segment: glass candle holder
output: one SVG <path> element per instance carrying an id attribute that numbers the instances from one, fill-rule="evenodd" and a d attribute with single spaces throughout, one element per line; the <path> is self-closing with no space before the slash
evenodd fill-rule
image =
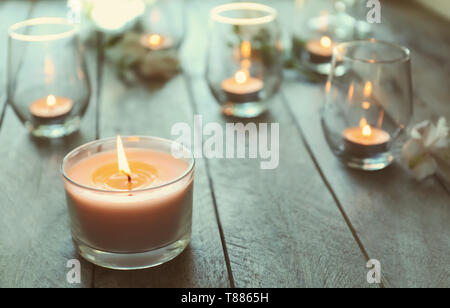
<path id="1" fill-rule="evenodd" d="M 345 164 L 351 167 L 364 170 L 380 170 L 391 164 L 394 160 L 391 150 L 394 143 L 410 122 L 413 110 L 410 54 L 409 49 L 387 42 L 373 40 L 357 41 L 339 44 L 334 51 L 332 67 L 326 87 L 326 100 L 322 113 L 322 124 L 326 139 L 331 149 L 341 160 Z M 338 62 L 345 67 L 345 74 L 337 76 L 333 73 Z"/>
<path id="2" fill-rule="evenodd" d="M 141 62 L 138 69 L 140 77 L 166 80 L 169 79 L 178 73 L 180 68 L 179 57 L 179 50 L 183 41 L 186 25 L 185 26 L 184 0 L 157 0 L 155 1 L 150 1 L 146 6 L 145 12 L 140 19 L 139 28 L 140 26 L 139 42 L 145 51 Z"/>
<path id="3" fill-rule="evenodd" d="M 277 20 L 277 14 L 276 10 L 268 6 L 252 3 L 232 3 L 215 7 L 211 12 L 211 26 L 207 65 L 207 80 L 212 93 L 221 106 L 222 111 L 225 115 L 246 118 L 256 117 L 266 111 L 272 97 L 278 92 L 282 79 L 282 69 L 280 35 L 280 30 Z"/>
<path id="4" fill-rule="evenodd" d="M 328 75 L 331 70 L 331 64 L 333 49 L 339 42 L 351 41 L 358 38 L 358 34 L 363 34 L 357 29 L 362 29 L 361 25 L 367 24 L 357 20 L 354 15 L 357 1 L 351 0 L 297 0 L 295 3 L 295 17 L 293 23 L 293 39 L 292 44 L 293 56 L 300 66 L 310 71 L 323 75 Z M 344 73 L 341 66 L 336 66 L 334 72 L 339 75 Z"/>
<path id="5" fill-rule="evenodd" d="M 83 51 L 77 36 L 78 26 L 60 18 L 38 18 L 24 21 L 13 25 L 9 30 L 8 81 L 8 101 L 19 118 L 35 137 L 55 138 L 68 135 L 78 130 L 82 118 L 88 106 L 91 93 L 91 88 Z"/>
<path id="6" fill-rule="evenodd" d="M 70 216 L 73 242 L 80 255 L 89 261 L 102 267 L 125 270 L 153 267 L 171 260 L 181 253 L 189 244 L 191 235 L 194 170 L 194 159 L 190 151 L 169 140 L 151 137 L 124 137 L 123 146 L 130 171 L 125 175 L 119 171 L 120 165 L 116 139 L 112 138 L 91 142 L 72 151 L 63 160 L 62 171 L 68 208 Z M 176 157 L 171 154 L 176 146 L 180 155 Z"/>

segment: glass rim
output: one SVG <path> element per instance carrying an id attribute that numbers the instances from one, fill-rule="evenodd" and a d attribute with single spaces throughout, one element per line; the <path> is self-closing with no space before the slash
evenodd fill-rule
<path id="1" fill-rule="evenodd" d="M 39 42 L 46 41 L 57 40 L 70 37 L 77 33 L 79 29 L 78 25 L 67 20 L 68 19 L 57 17 L 40 17 L 26 20 L 16 23 L 10 26 L 8 32 L 10 38 L 21 41 L 34 42 Z M 26 34 L 22 34 L 15 32 L 19 29 L 27 27 L 36 26 L 38 25 L 64 25 L 72 27 L 69 30 L 60 32 L 61 33 L 49 34 L 36 35 Z"/>
<path id="2" fill-rule="evenodd" d="M 184 173 L 178 177 L 168 182 L 159 185 L 146 188 L 131 190 L 133 191 L 117 190 L 110 190 L 98 188 L 81 184 L 71 179 L 67 174 L 64 167 L 70 157 L 75 153 L 98 143 L 99 144 L 116 140 L 116 137 L 111 137 L 92 141 L 79 146 L 68 153 L 64 158 L 62 162 L 60 167 L 60 171 L 64 179 L 65 179 L 72 184 L 80 188 L 90 191 L 105 193 L 117 194 L 130 193 L 138 193 L 157 190 L 158 189 L 166 187 L 179 182 L 191 174 L 194 169 L 196 163 L 195 158 L 193 152 L 186 147 L 175 141 L 163 138 L 148 136 L 121 136 L 121 138 L 125 140 L 129 138 L 139 138 L 139 140 L 145 139 L 151 141 L 157 141 L 172 145 L 176 144 L 182 147 L 189 155 L 190 162 L 188 167 Z"/>
<path id="3" fill-rule="evenodd" d="M 344 59 L 371 64 L 385 64 L 402 62 L 406 62 L 410 60 L 410 51 L 407 47 L 394 43 L 382 40 L 377 40 L 372 38 L 365 40 L 358 40 L 347 42 L 340 43 L 333 48 L 333 55 L 335 59 L 338 56 Z M 400 57 L 387 60 L 379 60 L 363 58 L 359 58 L 351 56 L 345 55 L 342 51 L 349 47 L 352 47 L 363 43 L 376 44 L 380 45 L 384 45 L 399 50 L 404 54 Z"/>
<path id="4" fill-rule="evenodd" d="M 276 9 L 267 5 L 257 3 L 247 2 L 241 2 L 237 3 L 231 3 L 220 5 L 212 9 L 210 13 L 212 20 L 223 23 L 235 25 L 258 25 L 273 22 L 276 18 L 278 14 Z M 264 12 L 269 14 L 266 16 L 250 18 L 236 18 L 223 16 L 222 13 L 231 11 L 259 11 Z"/>

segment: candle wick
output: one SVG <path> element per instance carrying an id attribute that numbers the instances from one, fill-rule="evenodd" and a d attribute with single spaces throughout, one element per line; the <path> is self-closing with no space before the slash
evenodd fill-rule
<path id="1" fill-rule="evenodd" d="M 132 180 L 131 176 L 127 174 L 128 182 L 128 190 L 131 191 L 132 189 Z"/>

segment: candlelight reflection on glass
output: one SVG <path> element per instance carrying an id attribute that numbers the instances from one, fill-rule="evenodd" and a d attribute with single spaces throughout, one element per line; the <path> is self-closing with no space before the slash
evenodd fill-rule
<path id="1" fill-rule="evenodd" d="M 207 80 L 212 93 L 221 106 L 222 112 L 226 115 L 247 118 L 256 117 L 266 111 L 271 99 L 278 92 L 281 81 L 281 51 L 279 46 L 280 30 L 277 21 L 277 11 L 269 6 L 253 3 L 232 3 L 215 7 L 211 12 L 212 19 L 208 52 L 207 75 Z"/>
<path id="2" fill-rule="evenodd" d="M 72 237 L 75 246 L 80 255 L 92 263 L 109 268 L 126 270 L 152 267 L 166 262 L 178 256 L 188 245 L 191 237 L 194 160 L 190 151 L 168 140 L 152 137 L 118 137 L 91 142 L 76 149 L 65 157 L 62 168 L 66 197 L 71 221 Z M 180 158 L 172 156 L 174 148 L 178 151 Z"/>
<path id="3" fill-rule="evenodd" d="M 81 119 L 85 112 L 89 102 L 91 91 L 89 79 L 82 48 L 78 39 L 78 26 L 70 23 L 63 18 L 39 18 L 21 22 L 11 26 L 9 30 L 8 79 L 8 101 L 20 119 L 29 129 L 33 135 L 38 137 L 55 138 L 68 135 L 79 129 Z"/>
<path id="4" fill-rule="evenodd" d="M 326 99 L 322 114 L 322 124 L 327 141 L 331 149 L 341 160 L 345 164 L 354 168 L 366 170 L 380 170 L 390 165 L 394 161 L 393 148 L 396 141 L 409 123 L 412 116 L 412 86 L 410 68 L 410 57 L 409 50 L 403 47 L 383 41 L 368 40 L 338 44 L 334 51 L 332 66 L 326 88 Z M 339 77 L 333 71 L 337 66 L 338 62 L 345 67 L 345 73 Z"/>

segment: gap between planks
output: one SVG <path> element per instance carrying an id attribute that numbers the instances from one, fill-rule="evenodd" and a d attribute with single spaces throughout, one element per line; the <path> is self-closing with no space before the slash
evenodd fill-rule
<path id="1" fill-rule="evenodd" d="M 306 138 L 302 128 L 300 124 L 294 115 L 293 111 L 287 102 L 285 95 L 282 89 L 279 95 L 280 95 L 282 103 L 294 124 L 297 131 L 311 159 L 323 182 L 327 188 L 344 220 L 357 244 L 367 261 L 371 259 L 368 253 L 349 218 L 344 209 L 340 201 L 328 180 L 325 175 L 310 146 Z M 386 288 L 382 282 L 379 284 L 381 288 Z M 385 277 L 382 278 L 385 280 Z"/>
<path id="2" fill-rule="evenodd" d="M 235 288 L 235 283 L 228 251 L 224 233 L 219 214 L 214 188 L 213 182 L 212 178 L 209 164 L 209 160 L 205 157 L 204 159 L 206 172 L 208 177 L 208 181 L 211 193 L 216 219 L 218 226 L 223 251 L 230 283 L 230 288 Z M 189 97 L 189 101 L 194 114 L 198 114 L 198 111 L 193 93 L 193 88 L 192 84 L 191 77 L 183 72 L 182 74 L 185 82 Z"/>

